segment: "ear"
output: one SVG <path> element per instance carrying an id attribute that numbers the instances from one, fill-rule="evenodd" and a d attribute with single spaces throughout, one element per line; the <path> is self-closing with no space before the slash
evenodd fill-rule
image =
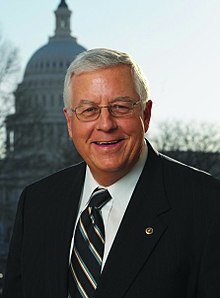
<path id="1" fill-rule="evenodd" d="M 72 120 L 70 114 L 69 116 L 68 109 L 66 108 L 64 108 L 63 111 L 66 119 L 68 132 L 69 134 L 69 136 L 72 140 L 72 127 L 71 123 L 72 125 Z"/>
<path id="2" fill-rule="evenodd" d="M 145 134 L 148 130 L 151 117 L 152 101 L 150 100 L 148 100 L 146 104 L 146 106 L 144 112 L 144 122 Z"/>

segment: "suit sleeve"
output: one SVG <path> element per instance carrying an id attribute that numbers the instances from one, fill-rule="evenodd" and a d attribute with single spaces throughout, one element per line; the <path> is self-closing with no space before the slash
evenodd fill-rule
<path id="1" fill-rule="evenodd" d="M 12 237 L 10 245 L 7 263 L 3 291 L 3 298 L 19 298 L 23 297 L 22 284 L 22 250 L 23 228 L 23 212 L 24 206 L 25 192 L 23 192 L 20 198 L 18 205 L 14 226 Z"/>
<path id="2" fill-rule="evenodd" d="M 220 184 L 219 182 L 213 191 L 216 191 L 215 195 L 216 199 L 215 209 L 212 215 L 212 219 L 210 223 L 209 228 L 207 235 L 206 241 L 201 259 L 201 264 L 199 278 L 198 290 L 196 298 L 211 298 L 220 297 Z"/>

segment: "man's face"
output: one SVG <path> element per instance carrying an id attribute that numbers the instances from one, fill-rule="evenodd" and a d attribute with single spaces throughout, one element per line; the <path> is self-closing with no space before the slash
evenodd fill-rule
<path id="1" fill-rule="evenodd" d="M 95 179 L 102 185 L 107 186 L 112 184 L 127 174 L 137 161 L 144 145 L 144 134 L 148 128 L 150 119 L 152 102 L 149 100 L 144 111 L 141 104 L 136 105 L 133 114 L 128 118 L 114 118 L 105 107 L 101 109 L 101 113 L 98 119 L 90 122 L 83 122 L 77 119 L 75 112 L 70 116 L 65 108 L 64 111 L 67 121 L 68 131 L 78 151 L 89 167 Z M 83 100 L 88 100 L 99 105 L 108 105 L 114 100 L 119 97 L 127 97 L 136 102 L 139 98 L 134 85 L 130 67 L 126 65 L 121 65 L 113 67 L 80 74 L 72 76 L 72 108 L 76 108 Z"/>

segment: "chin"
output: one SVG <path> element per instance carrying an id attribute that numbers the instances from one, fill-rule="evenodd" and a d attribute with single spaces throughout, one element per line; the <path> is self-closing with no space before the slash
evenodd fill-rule
<path id="1" fill-rule="evenodd" d="M 119 164 L 115 165 L 117 164 L 105 163 L 104 162 L 96 168 L 100 170 L 99 171 L 107 174 L 107 173 L 111 174 L 116 173 L 116 174 L 128 172 L 128 166 L 126 166 L 123 164 Z"/>

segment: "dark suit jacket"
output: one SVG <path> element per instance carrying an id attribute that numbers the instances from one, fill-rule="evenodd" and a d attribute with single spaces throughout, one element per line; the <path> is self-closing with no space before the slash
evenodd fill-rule
<path id="1" fill-rule="evenodd" d="M 185 166 L 155 152 L 149 145 L 149 156 L 142 174 L 136 187 L 114 242 L 102 274 L 101 280 L 96 292 L 95 298 L 133 298 L 137 297 L 156 298 L 216 298 L 220 297 L 220 182 L 208 175 Z M 85 164 L 81 163 L 35 183 L 25 189 L 20 200 L 8 260 L 4 294 L 3 298 L 67 298 L 67 277 L 70 245 L 77 212 L 78 204 L 84 181 L 85 169 Z M 153 233 L 145 233 L 148 227 L 153 228 Z"/>

